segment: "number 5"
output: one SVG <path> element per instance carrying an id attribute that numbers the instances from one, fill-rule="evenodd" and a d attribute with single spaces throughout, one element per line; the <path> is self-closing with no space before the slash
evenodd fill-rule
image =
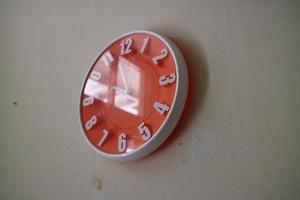
<path id="1" fill-rule="evenodd" d="M 151 133 L 149 129 L 144 123 L 143 121 L 138 127 L 139 132 L 142 137 L 144 141 L 146 141 L 151 137 Z"/>

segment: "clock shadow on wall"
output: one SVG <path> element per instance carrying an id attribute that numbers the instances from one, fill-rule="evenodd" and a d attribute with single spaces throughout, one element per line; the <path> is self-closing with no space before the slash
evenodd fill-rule
<path id="1" fill-rule="evenodd" d="M 201 112 L 203 105 L 205 101 L 208 87 L 209 79 L 209 74 L 207 60 L 204 52 L 201 47 L 201 43 L 194 38 L 189 33 L 185 32 L 180 32 L 181 30 L 177 28 L 165 26 L 161 28 L 159 27 L 153 27 L 149 29 L 166 36 L 172 40 L 177 46 L 180 50 L 183 55 L 186 62 L 187 66 L 189 81 L 189 85 L 187 98 L 186 102 L 185 107 L 179 121 L 173 131 L 164 143 L 152 153 L 136 162 L 149 160 L 153 159 L 169 147 L 173 143 L 177 142 L 176 146 L 181 146 L 186 145 L 181 141 L 179 141 L 179 137 L 185 134 L 189 134 L 187 131 L 190 124 L 194 121 L 199 119 L 195 118 L 197 114 Z M 201 118 L 199 122 L 201 125 Z M 175 33 L 181 33 L 179 34 L 173 34 Z"/>

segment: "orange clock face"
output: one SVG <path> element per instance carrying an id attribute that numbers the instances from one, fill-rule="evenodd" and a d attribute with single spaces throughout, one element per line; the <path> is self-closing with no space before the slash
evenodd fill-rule
<path id="1" fill-rule="evenodd" d="M 144 33 L 131 33 L 115 41 L 102 52 L 93 65 L 88 73 L 82 89 L 80 103 L 80 116 L 83 129 L 87 140 L 98 150 L 107 154 L 117 155 L 118 154 L 126 154 L 137 150 L 148 142 L 159 133 L 159 129 L 164 123 L 172 106 L 175 96 L 177 80 L 177 72 L 174 57 L 168 45 L 160 38 L 152 34 Z"/>

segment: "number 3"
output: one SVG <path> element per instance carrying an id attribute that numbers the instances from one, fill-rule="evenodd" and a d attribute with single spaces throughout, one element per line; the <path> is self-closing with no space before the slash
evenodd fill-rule
<path id="1" fill-rule="evenodd" d="M 161 85 L 165 85 L 175 82 L 176 78 L 176 74 L 175 73 L 171 73 L 169 76 L 165 75 L 161 76 L 159 80 L 159 84 Z"/>

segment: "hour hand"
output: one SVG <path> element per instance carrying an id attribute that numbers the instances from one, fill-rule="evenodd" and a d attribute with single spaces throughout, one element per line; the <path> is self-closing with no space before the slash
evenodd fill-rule
<path id="1" fill-rule="evenodd" d="M 132 95 L 131 91 L 128 91 L 124 89 L 119 87 L 113 86 L 112 89 L 119 92 L 123 94 L 130 95 L 128 96 Z"/>
<path id="2" fill-rule="evenodd" d="M 124 89 L 119 87 L 113 86 L 112 89 L 121 93 L 125 94 L 129 93 Z"/>

